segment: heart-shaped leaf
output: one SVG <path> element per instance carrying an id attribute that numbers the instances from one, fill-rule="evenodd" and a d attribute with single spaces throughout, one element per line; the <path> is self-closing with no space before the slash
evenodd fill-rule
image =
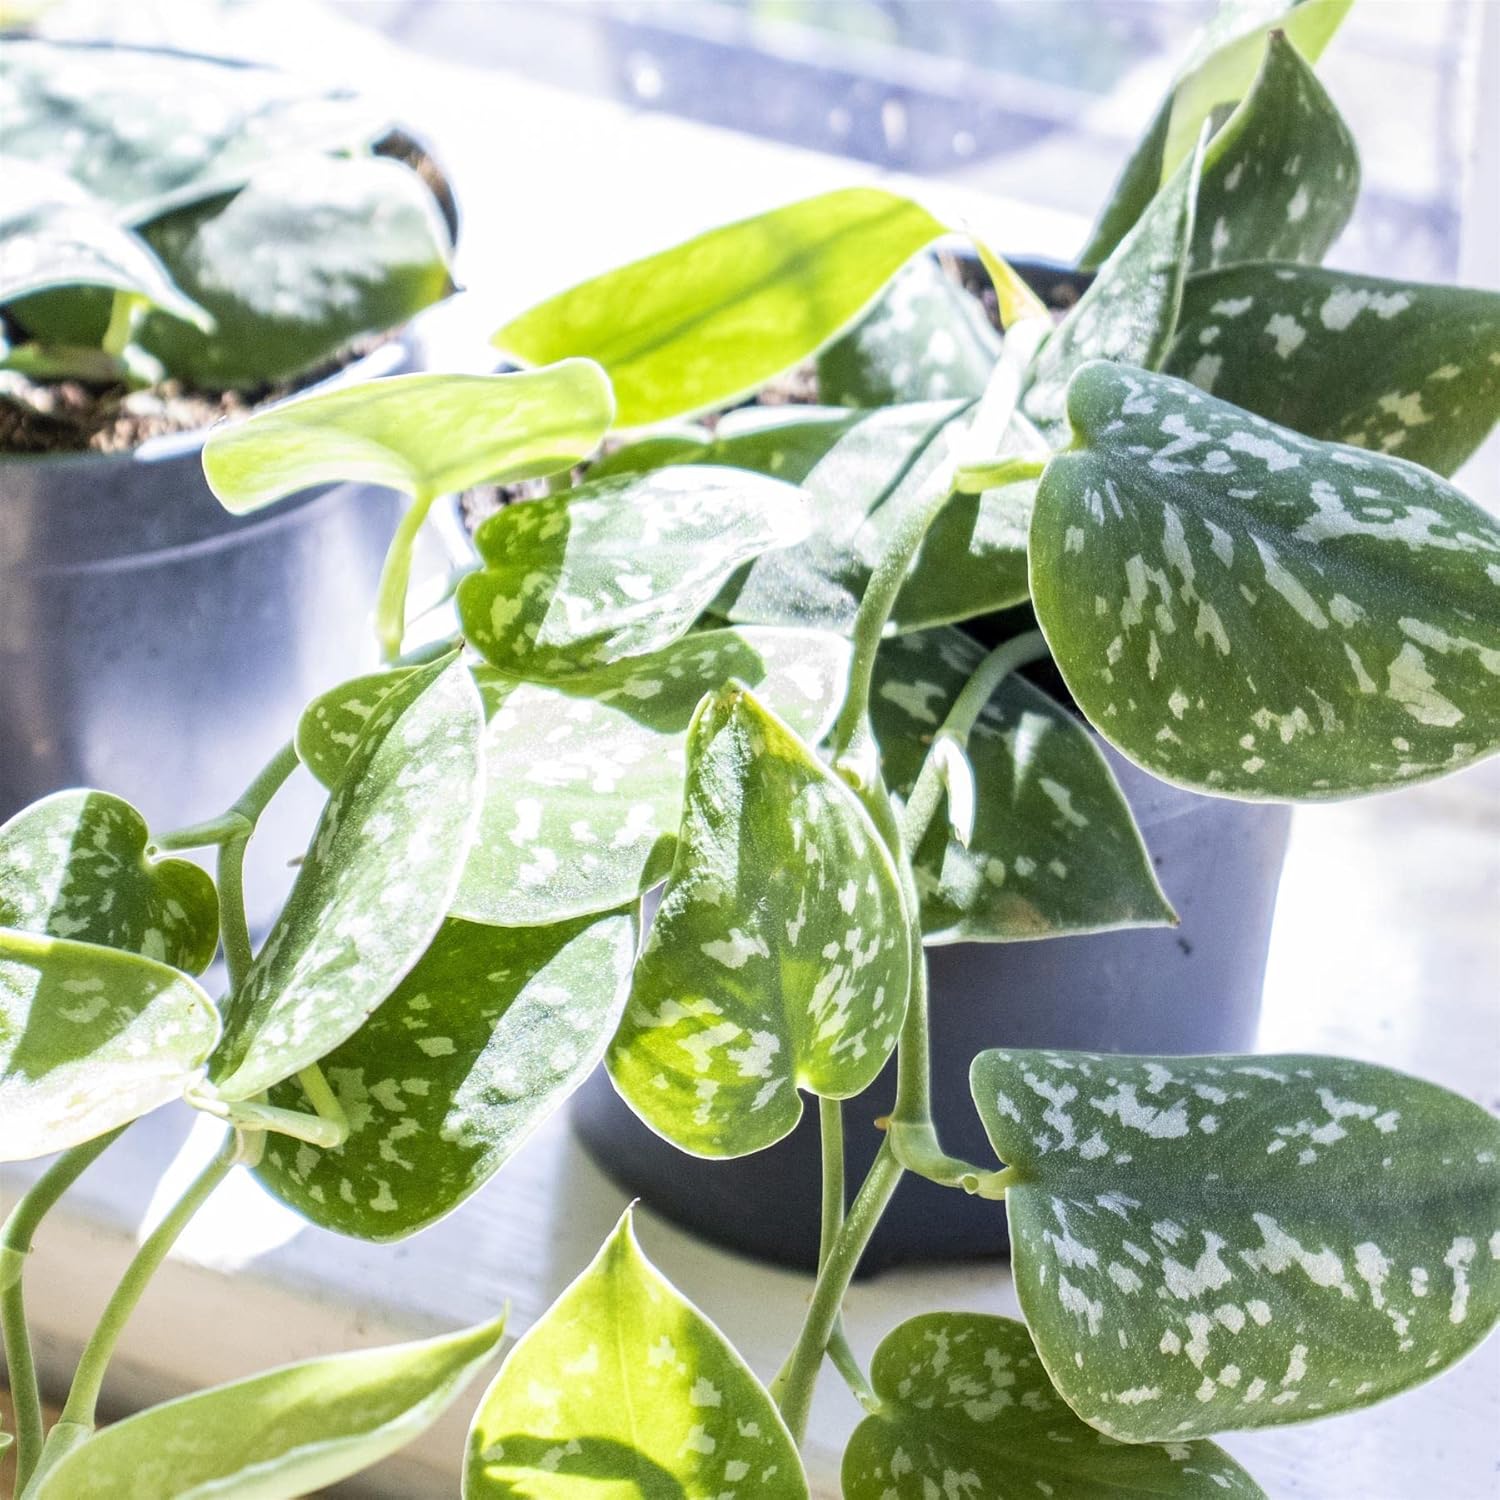
<path id="1" fill-rule="evenodd" d="M 1079 262 L 1088 268 L 1099 265 L 1112 253 L 1151 202 L 1160 187 L 1192 152 L 1203 128 L 1222 108 L 1238 103 L 1252 85 L 1261 66 L 1270 30 L 1281 29 L 1308 61 L 1315 62 L 1339 26 L 1354 0 L 1224 0 L 1199 37 L 1114 187 Z"/>
<path id="2" fill-rule="evenodd" d="M 1500 1123 L 1472 1102 L 1392 1070 L 1341 1059 L 1309 1056 L 1154 1058 L 992 1051 L 975 1058 L 973 1092 L 991 1142 L 1016 1179 L 1006 1197 L 1017 1291 L 1039 1353 L 1058 1391 L 1089 1424 L 1126 1441 L 1177 1441 L 1231 1429 L 1293 1422 L 1362 1407 L 1423 1381 L 1477 1345 L 1500 1316 Z"/>
<path id="3" fill-rule="evenodd" d="M 208 996 L 183 973 L 138 955 L 89 943 L 0 929 L 0 1161 L 25 1159 L 62 1150 L 110 1131 L 179 1096 L 211 1051 L 219 1035 L 219 1016 Z"/>
<path id="4" fill-rule="evenodd" d="M 315 698 L 302 713 L 295 733 L 295 747 L 300 761 L 328 789 L 336 786 L 353 752 L 380 703 L 418 668 L 395 667 L 349 679 Z"/>
<path id="5" fill-rule="evenodd" d="M 68 179 L 9 155 L 3 159 L 4 196 L 0 203 L 0 304 L 8 304 L 54 288 L 99 288 L 141 296 L 175 319 L 186 319 L 204 329 L 213 326 L 210 315 L 181 291 L 146 242 L 113 219 L 105 207 Z M 24 307 L 15 310 L 23 327 L 29 327 Z"/>
<path id="6" fill-rule="evenodd" d="M 925 941 L 1012 941 L 1172 922 L 1174 918 L 1128 807 L 1107 763 L 1079 720 L 1026 680 L 1012 675 L 1003 682 L 970 732 L 966 751 L 975 791 L 975 818 L 965 845 L 942 818 L 936 818 L 915 854 L 914 871 L 921 900 Z M 885 777 L 894 794 L 908 798 L 932 741 L 955 699 L 986 653 L 974 640 L 954 629 L 888 640 L 878 655 L 869 706 Z"/>
<path id="7" fill-rule="evenodd" d="M 1201 270 L 1251 260 L 1319 261 L 1341 232 L 1353 211 L 1360 180 L 1359 158 L 1350 132 L 1313 72 L 1284 34 L 1272 31 L 1258 75 L 1249 93 L 1206 149 L 1196 211 L 1191 253 L 1192 269 Z"/>
<path id="8" fill-rule="evenodd" d="M 1029 369 L 1022 408 L 1053 446 L 1062 446 L 1067 436 L 1067 388 L 1075 372 L 1088 361 L 1101 358 L 1155 369 L 1166 355 L 1179 310 L 1195 225 L 1195 206 L 1202 165 L 1202 145 L 1185 159 L 1116 249 L 1074 308 L 1043 344 Z"/>
<path id="9" fill-rule="evenodd" d="M 322 1069 L 350 1124 L 345 1144 L 329 1151 L 273 1136 L 258 1170 L 263 1181 L 286 1202 L 324 1228 L 370 1240 L 395 1240 L 437 1221 L 482 1186 L 597 1065 L 625 1002 L 638 939 L 633 910 L 542 928 L 502 928 L 449 920 L 416 966 L 357 1032 L 323 1059 Z M 271 1090 L 271 1104 L 307 1110 L 300 1086 L 290 1081 Z"/>
<path id="10" fill-rule="evenodd" d="M 158 1405 L 96 1433 L 47 1473 L 36 1500 L 164 1500 L 203 1500 L 231 1494 L 244 1500 L 294 1500 L 361 1471 L 404 1446 L 433 1423 L 500 1347 L 504 1317 L 459 1333 L 297 1363 Z"/>
<path id="11" fill-rule="evenodd" d="M 1179 1497 L 1196 1500 L 1265 1500 L 1263 1491 L 1240 1466 L 1212 1443 L 1122 1444 L 1083 1424 L 1058 1396 L 1037 1357 L 1024 1325 L 1011 1319 L 975 1313 L 934 1312 L 909 1319 L 884 1337 L 872 1361 L 871 1379 L 881 1407 L 858 1425 L 843 1456 L 843 1500 L 935 1500 L 951 1476 L 963 1476 L 954 1494 L 1005 1500 L 1062 1494 L 1072 1500 L 1126 1500 L 1135 1497 Z"/>
<path id="12" fill-rule="evenodd" d="M 818 355 L 817 380 L 820 399 L 832 405 L 855 408 L 874 408 L 933 400 L 976 399 L 982 395 L 1000 353 L 1000 340 L 979 303 L 946 274 L 931 256 L 920 256 L 897 275 L 879 301 L 855 326 Z"/>
<path id="13" fill-rule="evenodd" d="M 747 628 L 696 633 L 656 653 L 554 684 L 515 683 L 482 669 L 477 675 L 490 717 L 485 743 L 487 786 L 480 828 L 454 902 L 455 915 L 502 925 L 541 925 L 622 905 L 660 880 L 669 870 L 681 813 L 688 731 L 701 697 L 733 680 L 746 683 L 799 734 L 816 743 L 830 726 L 844 689 L 850 652 L 844 640 L 826 633 Z"/>
<path id="14" fill-rule="evenodd" d="M 567 675 L 658 650 L 687 632 L 734 568 L 769 548 L 789 545 L 807 534 L 803 497 L 793 486 L 740 470 L 694 465 L 589 483 L 569 492 L 503 508 L 483 523 L 474 537 L 486 567 L 463 578 L 456 597 L 467 640 L 497 668 L 517 676 L 541 678 Z"/>
<path id="15" fill-rule="evenodd" d="M 623 1021 L 607 1055 L 616 1088 L 650 1126 L 684 1150 L 703 1156 L 738 1156 L 770 1145 L 790 1132 L 802 1113 L 799 1087 L 824 1097 L 853 1097 L 873 1081 L 893 1047 L 906 1007 L 912 957 L 899 877 L 881 837 L 850 790 L 741 686 L 705 698 L 690 734 L 682 823 L 671 874 L 636 973 Z"/>
<path id="16" fill-rule="evenodd" d="M 513 1348 L 480 1404 L 470 1431 L 463 1500 L 571 1500 L 590 1492 L 711 1500 L 738 1494 L 762 1500 L 807 1500 L 808 1488 L 794 1444 L 771 1399 L 724 1336 L 646 1260 L 635 1239 L 628 1211 L 593 1262 Z"/>
<path id="17" fill-rule="evenodd" d="M 208 200 L 155 221 L 143 232 L 182 290 L 213 315 L 214 331 L 205 333 L 175 318 L 147 315 L 136 341 L 172 374 L 206 390 L 242 388 L 293 378 L 335 354 L 358 336 L 393 328 L 450 292 L 447 231 L 431 193 L 416 173 L 389 159 L 310 155 L 279 160 L 231 197 Z"/>
<path id="18" fill-rule="evenodd" d="M 173 208 L 240 188 L 255 168 L 301 150 L 346 151 L 367 147 L 387 130 L 387 116 L 351 94 L 310 89 L 302 79 L 273 69 L 171 51 L 53 42 L 8 36 L 0 64 L 0 115 L 6 120 L 5 150 L 74 180 L 113 208 L 119 221 L 140 225 Z"/>
<path id="19" fill-rule="evenodd" d="M 494 344 L 530 365 L 578 355 L 598 360 L 613 380 L 622 427 L 637 427 L 733 403 L 815 352 L 859 316 L 895 272 L 916 252 L 944 232 L 944 226 L 911 200 L 874 187 L 827 192 L 711 231 L 681 245 L 614 270 L 553 297 L 506 325 L 494 336 Z"/>
<path id="20" fill-rule="evenodd" d="M 1128 756 L 1170 781 L 1248 798 L 1319 798 L 1373 790 L 1439 774 L 1480 758 L 1500 744 L 1500 634 L 1494 604 L 1500 567 L 1500 524 L 1442 480 L 1398 459 L 1312 441 L 1205 395 L 1182 381 L 1100 363 L 1079 371 L 1068 394 L 1077 447 L 1051 461 L 1039 489 L 1030 552 L 1034 607 L 1071 694 L 1092 722 Z"/>
<path id="21" fill-rule="evenodd" d="M 326 806 L 291 893 L 241 987 L 228 1000 L 224 1041 L 211 1068 L 220 1096 L 229 1100 L 247 1099 L 316 1061 L 351 1035 L 401 981 L 433 940 L 451 904 L 475 828 L 483 782 L 481 703 L 466 666 L 454 661 L 419 670 L 398 684 L 378 706 Z"/>
<path id="22" fill-rule="evenodd" d="M 1500 418 L 1500 292 L 1394 281 L 1293 264 L 1274 263 L 1235 266 L 1188 277 L 1175 338 L 1164 367 L 1214 395 L 1309 436 L 1392 453 L 1448 476 L 1470 457 Z"/>
<path id="23" fill-rule="evenodd" d="M 411 374 L 343 386 L 277 405 L 232 426 L 214 429 L 204 446 L 203 467 L 210 486 L 225 508 L 237 514 L 253 511 L 291 493 L 320 484 L 354 481 L 430 496 L 460 491 L 476 484 L 545 476 L 567 469 L 588 455 L 607 431 L 614 411 L 608 382 L 595 364 L 579 359 L 528 372 L 499 375 Z"/>
<path id="24" fill-rule="evenodd" d="M 214 882 L 203 870 L 183 859 L 147 859 L 148 827 L 131 804 L 102 791 L 70 790 L 56 793 L 22 810 L 0 828 L 0 926 L 127 950 L 195 974 L 211 964 L 218 941 L 218 903 Z"/>

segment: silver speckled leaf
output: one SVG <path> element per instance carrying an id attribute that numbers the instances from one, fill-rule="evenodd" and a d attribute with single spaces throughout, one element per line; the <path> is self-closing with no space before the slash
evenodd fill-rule
<path id="1" fill-rule="evenodd" d="M 0 828 L 0 925 L 134 952 L 196 975 L 211 964 L 218 941 L 218 900 L 213 880 L 189 860 L 147 858 L 147 824 L 130 804 L 105 792 L 77 789 L 55 793 L 22 810 Z"/>
<path id="2" fill-rule="evenodd" d="M 26 1159 L 62 1150 L 112 1130 L 180 1096 L 213 1047 L 219 1033 L 219 1016 L 208 996 L 186 974 L 135 954 L 87 943 L 0 930 L 0 1160 Z"/>
<path id="3" fill-rule="evenodd" d="M 857 1095 L 876 1077 L 893 1047 L 906 1007 L 912 957 L 899 876 L 881 837 L 851 791 L 741 686 L 705 698 L 689 737 L 687 782 L 676 856 L 607 1064 L 616 1087 L 641 1118 L 682 1149 L 703 1156 L 736 1156 L 767 1147 L 791 1132 L 803 1110 L 798 1089 L 837 1099 Z"/>
<path id="4" fill-rule="evenodd" d="M 768 1394 L 721 1332 L 674 1288 L 642 1254 L 627 1213 L 595 1259 L 512 1349 L 479 1405 L 469 1434 L 463 1500 L 577 1500 L 587 1495 L 693 1500 L 807 1500 L 808 1488 L 794 1443 Z"/>
<path id="5" fill-rule="evenodd" d="M 1398 458 L 1313 441 L 1167 377 L 1098 362 L 1078 373 L 1068 395 L 1078 446 L 1052 460 L 1039 488 L 1030 549 L 1033 605 L 1074 700 L 1107 738 L 1133 759 L 1169 781 L 1246 798 L 1325 799 L 1440 775 L 1493 752 L 1500 737 L 1500 524 L 1443 480 Z"/>
<path id="6" fill-rule="evenodd" d="M 449 920 L 416 966 L 356 1033 L 322 1059 L 321 1067 L 351 1126 L 345 1144 L 329 1151 L 282 1137 L 271 1137 L 257 1174 L 277 1195 L 321 1227 L 379 1242 L 404 1237 L 442 1218 L 483 1185 L 596 1066 L 624 1006 L 637 944 L 637 925 L 633 909 L 544 928 L 502 928 Z M 304 1111 L 308 1107 L 299 1085 L 290 1080 L 271 1090 L 270 1103 Z"/>
<path id="7" fill-rule="evenodd" d="M 975 788 L 976 814 L 967 846 L 956 838 L 946 818 L 937 816 L 916 852 L 914 866 L 926 942 L 1013 941 L 1172 922 L 1173 912 L 1157 883 L 1151 861 L 1113 774 L 1083 723 L 1040 690 L 1012 674 L 992 697 L 969 737 L 967 753 Z M 871 697 L 871 717 L 887 782 L 896 796 L 909 797 L 936 730 L 986 651 L 969 637 L 951 628 L 886 641 L 878 655 Z"/>
<path id="8" fill-rule="evenodd" d="M 421 957 L 447 914 L 477 822 L 483 777 L 481 704 L 469 670 L 458 661 L 419 670 L 399 684 L 377 707 L 323 813 L 292 892 L 239 991 L 228 1001 L 224 1040 L 211 1070 L 221 1096 L 232 1100 L 251 1097 L 323 1056 L 355 1031 Z"/>
<path id="9" fill-rule="evenodd" d="M 395 667 L 351 678 L 322 693 L 308 704 L 300 716 L 295 735 L 295 747 L 300 761 L 326 788 L 335 786 L 380 702 L 418 668 Z"/>
<path id="10" fill-rule="evenodd" d="M 842 1469 L 843 1500 L 935 1500 L 947 1484 L 954 1495 L 975 1500 L 1035 1500 L 1039 1496 L 1065 1496 L 1069 1500 L 1129 1500 L 1134 1497 L 1161 1497 L 1165 1500 L 1264 1500 L 1263 1492 L 1243 1469 L 1212 1443 L 1123 1444 L 1081 1423 L 1053 1389 L 1022 1322 L 984 1314 L 935 1312 L 911 1318 L 887 1334 L 874 1354 L 870 1375 L 882 1408 L 859 1423 L 846 1448 Z"/>
<path id="11" fill-rule="evenodd" d="M 990 1051 L 974 1059 L 973 1094 L 994 1149 L 1019 1177 L 1006 1196 L 1017 1292 L 1037 1349 L 1057 1390 L 1089 1424 L 1126 1441 L 1179 1441 L 1227 1430 L 1302 1421 L 1372 1404 L 1427 1379 L 1477 1345 L 1500 1316 L 1500 1123 L 1478 1105 L 1428 1083 L 1374 1065 L 1317 1056 L 1149 1058 L 1070 1053 Z"/>
<path id="12" fill-rule="evenodd" d="M 806 500 L 793 486 L 743 470 L 694 465 L 592 482 L 566 493 L 507 506 L 482 523 L 474 539 L 486 566 L 462 579 L 456 597 L 468 641 L 501 671 L 528 678 L 561 677 L 660 649 L 685 633 L 735 568 L 769 548 L 790 545 L 807 534 Z"/>

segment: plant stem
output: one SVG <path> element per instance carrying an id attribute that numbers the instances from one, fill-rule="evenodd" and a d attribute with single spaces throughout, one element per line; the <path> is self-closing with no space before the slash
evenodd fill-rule
<path id="1" fill-rule="evenodd" d="M 184 1228 L 241 1157 L 238 1134 L 230 1131 L 218 1152 L 138 1249 L 104 1311 L 81 1356 L 63 1411 L 45 1445 L 38 1477 L 91 1434 L 94 1428 L 97 1404 L 106 1368 L 125 1326 L 153 1274 L 158 1269 Z"/>
<path id="2" fill-rule="evenodd" d="M 392 663 L 400 653 L 406 625 L 406 602 L 415 540 L 431 509 L 435 495 L 418 491 L 403 515 L 385 557 L 377 590 L 376 625 L 383 661 Z"/>
<path id="3" fill-rule="evenodd" d="M 32 1239 L 43 1218 L 86 1169 L 127 1127 L 123 1126 L 74 1147 L 57 1158 L 19 1200 L 0 1230 L 0 1329 L 3 1333 L 8 1381 L 14 1407 L 17 1445 L 16 1493 L 23 1491 L 40 1456 L 43 1434 L 40 1398 L 25 1311 L 22 1279 L 25 1261 L 32 1248 Z"/>
<path id="4" fill-rule="evenodd" d="M 836 1099 L 818 1098 L 822 1157 L 822 1198 L 818 1265 L 820 1270 L 825 1263 L 844 1221 L 845 1203 L 844 1140 L 841 1102 Z"/>
<path id="5" fill-rule="evenodd" d="M 313 1062 L 297 1074 L 298 1080 L 319 1118 L 332 1127 L 338 1138 L 333 1144 L 341 1146 L 348 1137 L 349 1125 L 347 1117 L 338 1098 L 328 1083 L 319 1065 Z"/>

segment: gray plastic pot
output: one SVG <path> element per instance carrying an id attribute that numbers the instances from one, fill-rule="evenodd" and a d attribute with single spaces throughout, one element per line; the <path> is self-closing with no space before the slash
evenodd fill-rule
<path id="1" fill-rule="evenodd" d="M 973 1055 L 991 1046 L 1040 1047 L 1175 1054 L 1250 1050 L 1255 1040 L 1273 908 L 1288 835 L 1290 808 L 1205 797 L 1158 781 L 1103 746 L 1142 830 L 1164 888 L 1181 916 L 1181 926 L 1007 944 L 960 944 L 926 949 L 931 981 L 932 1076 L 935 1119 L 946 1150 L 980 1164 L 995 1161 L 969 1095 L 968 1072 Z M 574 1098 L 573 1125 L 593 1157 L 610 1176 L 653 1209 L 718 1244 L 762 1259 L 810 1270 L 816 1266 L 821 1168 L 816 1111 L 809 1106 L 793 1135 L 767 1151 L 729 1161 L 706 1161 L 683 1154 L 640 1122 L 615 1092 L 602 1067 Z M 907 1175 L 878 1228 L 860 1269 L 866 1274 L 902 1262 L 1000 1255 L 1007 1250 L 1003 1207 Z M 867 1094 L 845 1106 L 846 1172 L 851 1192 L 863 1178 L 881 1138 L 872 1123 L 894 1103 L 893 1064 Z"/>
<path id="2" fill-rule="evenodd" d="M 135 803 L 155 831 L 203 820 L 225 810 L 294 730 L 300 710 L 313 695 L 375 663 L 370 611 L 383 556 L 403 506 L 395 493 L 353 484 L 308 491 L 246 518 L 228 515 L 208 489 L 200 468 L 204 431 L 152 440 L 127 453 L 0 457 L 0 821 L 48 792 L 71 786 L 102 787 Z M 283 863 L 305 845 L 309 807 L 291 805 L 269 821 L 265 839 Z M 408 362 L 406 346 L 393 341 L 339 372 L 338 383 L 392 373 Z"/>

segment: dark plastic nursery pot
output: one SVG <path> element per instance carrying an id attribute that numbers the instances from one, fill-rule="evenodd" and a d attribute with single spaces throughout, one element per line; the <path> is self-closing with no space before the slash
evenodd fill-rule
<path id="1" fill-rule="evenodd" d="M 928 948 L 934 1115 L 945 1150 L 980 1164 L 995 1160 L 970 1097 L 968 1070 L 975 1054 L 995 1046 L 1170 1054 L 1247 1051 L 1254 1046 L 1274 904 L 1290 826 L 1290 807 L 1208 797 L 1164 783 L 1136 767 L 1099 739 L 1135 815 L 1163 887 L 1181 917 L 1181 926 L 1003 944 L 958 944 Z M 791 1136 L 766 1151 L 730 1161 L 705 1161 L 686 1155 L 642 1124 L 617 1094 L 602 1066 L 575 1096 L 572 1122 L 602 1170 L 653 1209 L 711 1241 L 761 1259 L 808 1270 L 817 1267 L 821 1166 L 817 1111 L 809 1105 Z M 872 1239 L 860 1269 L 864 1275 L 899 1263 L 1001 1255 L 1008 1249 L 1003 1207 L 907 1174 Z M 846 1178 L 852 1196 L 882 1139 L 873 1125 L 895 1102 L 894 1060 L 867 1094 L 845 1106 Z M 1066 306 L 1086 288 L 1089 278 L 1054 263 L 1014 261 L 1017 270 L 1054 308 Z"/>

